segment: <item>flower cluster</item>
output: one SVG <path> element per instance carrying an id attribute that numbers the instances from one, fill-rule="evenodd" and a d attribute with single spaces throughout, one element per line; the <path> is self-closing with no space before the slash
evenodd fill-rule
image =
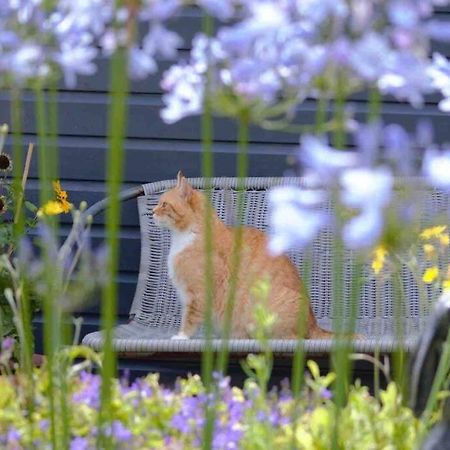
<path id="1" fill-rule="evenodd" d="M 116 10 L 114 0 L 87 0 L 76 2 L 68 0 L 58 0 L 50 10 L 43 0 L 5 0 L 0 7 L 0 79 L 5 79 L 7 83 L 25 84 L 34 81 L 47 79 L 55 74 L 55 70 L 63 74 L 67 87 L 74 88 L 78 75 L 91 75 L 96 72 L 96 58 L 101 55 L 110 56 L 118 46 L 129 46 L 129 73 L 132 78 L 143 78 L 156 71 L 155 56 L 173 57 L 182 40 L 176 33 L 169 30 L 162 24 L 180 9 L 183 1 L 147 1 L 141 6 L 134 8 L 134 2 L 129 2 L 128 6 Z M 135 41 L 135 27 L 141 23 L 147 26 L 147 32 L 140 43 Z"/>
<path id="2" fill-rule="evenodd" d="M 440 149 L 432 143 L 431 129 L 425 124 L 420 124 L 414 137 L 409 136 L 403 128 L 397 125 L 380 126 L 379 122 L 367 125 L 360 125 L 355 131 L 354 140 L 359 147 L 354 151 L 345 151 L 334 149 L 323 138 L 313 135 L 303 135 L 298 152 L 298 160 L 306 185 L 301 188 L 283 187 L 272 190 L 269 196 L 271 211 L 272 249 L 276 254 L 292 248 L 306 246 L 324 228 L 331 227 L 341 235 L 346 246 L 351 249 L 371 248 L 382 241 L 391 239 L 394 232 L 387 227 L 405 222 L 412 223 L 421 215 L 415 194 L 418 187 L 414 178 L 417 155 L 425 154 L 420 173 L 431 187 L 450 192 L 449 170 L 450 164 L 450 148 L 445 145 Z M 394 174 L 404 176 L 401 202 L 394 190 Z M 328 205 L 331 200 L 337 211 L 334 217 L 329 211 Z M 396 238 L 400 239 L 401 230 L 396 230 Z"/>
<path id="3" fill-rule="evenodd" d="M 425 95 L 439 88 L 445 96 L 449 96 L 449 62 L 441 55 L 436 55 L 433 63 L 428 56 L 430 39 L 448 39 L 448 23 L 432 19 L 434 1 L 397 0 L 386 2 L 371 0 L 348 1 L 340 0 L 314 0 L 303 2 L 292 0 L 243 1 L 235 24 L 220 28 L 214 37 L 199 35 L 195 38 L 189 62 L 176 65 L 168 71 L 161 85 L 169 93 L 165 98 L 166 108 L 162 114 L 164 120 L 171 122 L 200 112 L 200 108 L 190 108 L 191 104 L 202 105 L 205 91 L 196 89 L 199 80 L 208 87 L 208 94 L 218 113 L 235 117 L 242 108 L 251 110 L 253 120 L 257 122 L 264 118 L 284 114 L 292 116 L 295 106 L 307 97 L 344 97 L 370 86 L 416 106 L 422 106 Z M 181 77 L 174 79 L 173 73 L 188 73 L 190 78 Z M 448 106 L 445 100 L 440 106 L 445 110 Z"/>
<path id="4" fill-rule="evenodd" d="M 229 450 L 241 448 L 272 448 L 287 449 L 293 446 L 300 449 L 329 448 L 333 438 L 333 422 L 337 415 L 328 388 L 335 376 L 321 377 L 316 363 L 308 362 L 311 373 L 299 398 L 295 401 L 288 387 L 263 394 L 256 383 L 249 378 L 242 389 L 231 386 L 228 378 L 216 377 L 212 395 L 207 393 L 198 376 L 178 380 L 173 390 L 159 384 L 157 375 L 149 375 L 130 384 L 126 379 L 116 380 L 113 385 L 112 418 L 104 430 L 112 439 L 112 445 L 117 449 L 201 449 L 205 419 L 205 403 L 210 402 L 214 405 L 215 415 L 212 450 Z M 413 449 L 418 428 L 418 421 L 407 407 L 402 406 L 401 396 L 393 383 L 380 395 L 381 401 L 371 397 L 366 387 L 351 387 L 348 402 L 339 415 L 340 423 L 346 426 L 338 426 L 338 445 L 351 449 L 358 449 L 363 436 L 366 443 L 375 435 L 378 442 L 385 442 L 406 449 Z M 47 393 L 46 369 L 36 370 L 34 413 L 28 419 L 24 413 L 28 396 L 24 395 L 26 386 L 22 380 L 0 375 L 0 446 L 7 450 L 35 447 L 46 448 L 51 444 L 50 406 Z M 67 432 L 72 450 L 88 450 L 96 447 L 98 431 L 99 387 L 101 380 L 98 375 L 70 370 L 67 376 Z M 59 416 L 55 424 L 57 432 L 63 421 Z"/>

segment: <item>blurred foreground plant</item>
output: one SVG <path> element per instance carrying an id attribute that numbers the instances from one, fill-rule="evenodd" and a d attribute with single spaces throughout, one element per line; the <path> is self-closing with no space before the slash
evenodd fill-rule
<path id="1" fill-rule="evenodd" d="M 273 390 L 264 395 L 256 380 L 247 380 L 243 389 L 231 386 L 228 378 L 216 377 L 216 413 L 212 449 L 239 449 L 250 450 L 271 448 L 290 449 L 293 437 L 297 449 L 330 448 L 335 408 L 329 389 L 334 375 L 321 376 L 316 363 L 309 361 L 310 374 L 300 396 L 299 411 L 294 427 L 291 411 L 295 402 L 289 388 L 285 385 L 279 390 Z M 112 387 L 112 422 L 107 426 L 115 449 L 159 448 L 164 449 L 200 449 L 202 428 L 204 424 L 204 403 L 211 400 L 198 376 L 178 380 L 174 389 L 169 389 L 159 384 L 157 375 L 150 375 L 130 383 L 126 379 L 114 380 Z M 356 384 L 350 388 L 347 405 L 343 408 L 338 429 L 338 449 L 380 448 L 414 449 L 416 437 L 421 425 L 409 408 L 402 406 L 401 395 L 393 382 L 380 394 L 380 401 L 371 396 L 366 388 Z M 47 392 L 47 368 L 35 370 L 35 409 L 32 417 L 24 418 L 25 399 L 23 390 L 26 380 L 19 376 L 15 378 L 0 376 L 0 444 L 4 449 L 50 448 L 49 417 L 49 404 Z M 66 364 L 63 375 L 68 389 L 69 408 L 68 429 L 71 449 L 94 449 L 98 431 L 96 426 L 100 399 L 99 395 L 100 377 L 91 373 L 89 368 L 101 361 L 89 348 L 75 347 L 60 353 L 58 357 L 70 362 L 80 357 L 85 361 L 76 365 Z"/>

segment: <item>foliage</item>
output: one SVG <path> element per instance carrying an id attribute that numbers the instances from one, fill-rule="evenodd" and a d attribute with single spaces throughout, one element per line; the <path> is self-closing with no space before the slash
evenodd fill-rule
<path id="1" fill-rule="evenodd" d="M 335 377 L 332 373 L 322 377 L 315 362 L 308 361 L 309 373 L 298 403 L 294 399 L 288 385 L 284 384 L 280 389 L 261 395 L 261 388 L 254 379 L 247 379 L 242 389 L 230 385 L 230 379 L 215 375 L 216 391 L 208 395 L 198 375 L 178 380 L 172 390 L 158 383 L 158 374 L 151 374 L 130 384 L 125 378 L 113 382 L 112 421 L 107 428 L 113 437 L 114 448 L 123 449 L 159 448 L 164 449 L 194 449 L 200 446 L 205 403 L 215 400 L 216 404 L 215 428 L 212 449 L 246 449 L 251 450 L 272 448 L 289 449 L 293 441 L 297 449 L 329 449 L 336 418 L 334 404 L 329 390 Z M 402 405 L 402 398 L 395 384 L 391 383 L 381 394 L 379 400 L 370 395 L 367 388 L 356 384 L 350 388 L 347 405 L 340 411 L 338 431 L 338 449 L 365 449 L 382 448 L 413 449 L 421 426 L 410 409 Z M 24 415 L 26 398 L 24 394 L 28 380 L 21 375 L 0 377 L 0 442 L 5 449 L 19 449 L 29 447 L 50 448 L 49 426 L 48 369 L 44 367 L 34 371 L 35 394 L 33 414 L 29 421 Z M 86 370 L 89 365 L 85 362 L 69 365 L 65 375 L 68 388 L 71 449 L 94 449 L 98 433 L 97 429 L 100 377 Z M 98 362 L 99 358 L 89 348 L 75 347 L 58 355 L 70 361 L 76 357 Z M 247 364 L 251 365 L 253 356 L 249 356 Z M 297 408 L 294 421 L 293 407 Z"/>

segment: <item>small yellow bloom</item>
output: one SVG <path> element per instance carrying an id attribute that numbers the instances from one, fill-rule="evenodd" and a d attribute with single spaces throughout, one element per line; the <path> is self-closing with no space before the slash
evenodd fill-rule
<path id="1" fill-rule="evenodd" d="M 386 257 L 388 253 L 384 246 L 380 245 L 376 247 L 373 253 L 374 254 L 372 264 L 371 266 L 375 274 L 379 274 L 383 268 L 384 266 Z"/>
<path id="2" fill-rule="evenodd" d="M 67 213 L 71 210 L 73 205 L 67 201 L 68 196 L 66 191 L 63 191 L 59 181 L 53 181 L 53 188 L 56 195 L 56 200 L 50 200 L 38 210 L 37 214 L 39 217 L 43 215 L 57 215 L 63 213 Z"/>
<path id="3" fill-rule="evenodd" d="M 420 234 L 420 237 L 425 240 L 428 240 L 434 238 L 440 238 L 442 234 L 446 231 L 447 227 L 446 225 L 439 225 L 441 226 L 436 226 L 427 228 L 423 230 Z"/>
<path id="4" fill-rule="evenodd" d="M 443 290 L 446 291 L 450 291 L 450 279 L 448 279 L 443 281 Z"/>
<path id="5" fill-rule="evenodd" d="M 40 208 L 39 209 L 37 214 L 38 216 L 47 215 L 57 215 L 66 212 L 61 203 L 61 202 L 55 200 L 51 200 L 46 203 Z"/>
<path id="6" fill-rule="evenodd" d="M 439 274 L 439 269 L 436 265 L 431 267 L 426 269 L 426 270 L 423 275 L 423 282 L 427 284 L 431 284 L 432 283 L 438 278 Z"/>
<path id="7" fill-rule="evenodd" d="M 423 247 L 425 254 L 428 259 L 432 258 L 435 254 L 435 249 L 434 245 L 430 244 L 424 244 Z"/>
<path id="8" fill-rule="evenodd" d="M 450 238 L 448 234 L 442 234 L 439 238 L 440 243 L 441 245 L 446 247 L 449 246 L 450 242 Z"/>

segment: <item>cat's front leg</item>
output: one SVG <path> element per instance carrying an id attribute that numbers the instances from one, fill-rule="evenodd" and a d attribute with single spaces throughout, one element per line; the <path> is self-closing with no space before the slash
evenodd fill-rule
<path id="1" fill-rule="evenodd" d="M 195 333 L 200 325 L 203 319 L 203 309 L 202 304 L 199 300 L 194 298 L 187 301 L 182 311 L 181 325 L 179 332 L 175 335 L 170 338 L 176 340 L 182 340 L 191 338 Z"/>

